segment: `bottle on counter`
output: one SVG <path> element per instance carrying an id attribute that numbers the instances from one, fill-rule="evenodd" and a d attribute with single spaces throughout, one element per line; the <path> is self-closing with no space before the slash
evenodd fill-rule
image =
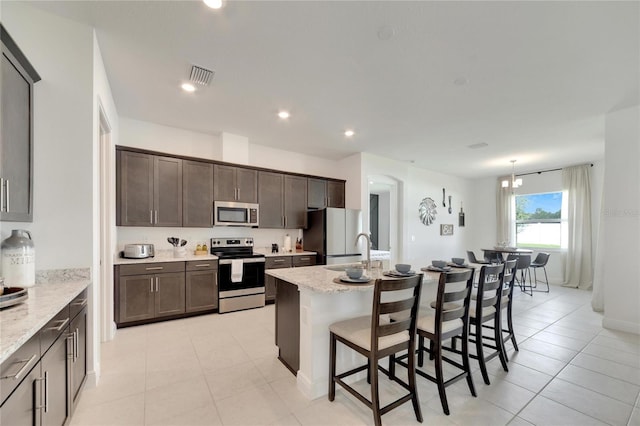
<path id="1" fill-rule="evenodd" d="M 31 287 L 35 285 L 35 253 L 34 244 L 29 231 L 23 230 L 12 230 L 11 236 L 2 241 L 1 245 L 2 261 L 2 274 L 5 280 L 5 286 L 27 287 Z"/>
<path id="2" fill-rule="evenodd" d="M 283 250 L 287 253 L 291 252 L 291 236 L 290 238 L 289 234 L 286 234 L 284 238 Z"/>

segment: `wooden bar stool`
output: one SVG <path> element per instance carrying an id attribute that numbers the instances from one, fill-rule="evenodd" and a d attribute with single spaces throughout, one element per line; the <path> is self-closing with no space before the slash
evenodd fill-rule
<path id="1" fill-rule="evenodd" d="M 415 362 L 415 345 L 416 327 L 423 273 L 411 277 L 400 279 L 377 279 L 374 288 L 372 315 L 355 318 L 334 323 L 329 326 L 330 336 L 330 374 L 328 400 L 333 401 L 335 397 L 335 385 L 338 384 L 366 405 L 373 411 L 374 423 L 377 426 L 381 425 L 381 416 L 405 402 L 412 401 L 417 422 L 423 422 L 416 387 Z M 389 373 L 378 365 L 379 360 L 404 350 L 413 355 L 408 358 L 408 374 L 407 383 L 394 376 L 390 378 L 408 390 L 407 394 L 384 407 L 380 408 L 378 370 Z M 367 358 L 367 364 L 336 375 L 336 342 L 340 342 Z M 371 401 L 343 381 L 342 379 L 365 370 L 368 371 L 371 388 Z M 395 317 L 396 321 L 391 322 L 390 315 Z"/>

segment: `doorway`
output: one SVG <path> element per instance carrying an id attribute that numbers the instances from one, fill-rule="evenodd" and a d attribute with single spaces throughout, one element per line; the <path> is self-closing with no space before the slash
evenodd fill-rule
<path id="1" fill-rule="evenodd" d="M 401 249 L 402 245 L 399 241 L 399 237 L 398 202 L 399 183 L 396 179 L 386 176 L 378 175 L 380 176 L 368 176 L 369 207 L 368 224 L 372 242 L 372 249 L 371 258 L 377 260 L 381 260 L 386 264 L 385 267 L 394 264 L 396 260 L 402 258 Z"/>

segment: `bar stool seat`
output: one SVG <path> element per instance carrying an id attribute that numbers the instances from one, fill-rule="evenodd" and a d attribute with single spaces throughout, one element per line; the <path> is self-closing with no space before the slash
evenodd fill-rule
<path id="1" fill-rule="evenodd" d="M 435 327 L 436 319 L 435 315 L 430 314 L 430 315 L 421 316 L 418 320 L 418 328 L 429 333 L 435 333 Z M 462 319 L 457 319 L 449 321 L 443 322 L 442 327 L 442 333 L 446 333 L 460 328 L 464 325 Z"/>
<path id="2" fill-rule="evenodd" d="M 330 332 L 342 338 L 351 342 L 368 351 L 371 351 L 371 316 L 360 317 L 349 319 L 334 323 L 329 326 Z M 409 334 L 406 330 L 402 332 L 379 338 L 378 349 L 385 349 L 398 344 L 405 342 L 409 340 Z M 390 324 L 390 320 L 381 319 L 381 324 Z"/>

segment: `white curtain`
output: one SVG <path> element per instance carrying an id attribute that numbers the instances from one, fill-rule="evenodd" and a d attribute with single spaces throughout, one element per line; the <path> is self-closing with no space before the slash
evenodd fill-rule
<path id="1" fill-rule="evenodd" d="M 562 175 L 563 188 L 568 198 L 567 202 L 568 210 L 567 214 L 568 224 L 568 237 L 566 267 L 564 277 L 564 286 L 585 289 L 591 289 L 593 280 L 592 263 L 592 240 L 590 170 L 590 164 L 563 168 Z"/>
<path id="2" fill-rule="evenodd" d="M 513 194 L 511 188 L 502 188 L 502 180 L 507 180 L 511 181 L 511 176 L 507 176 L 505 177 L 499 177 L 497 183 L 496 209 L 497 227 L 497 238 L 496 243 L 506 242 L 508 246 L 515 246 L 515 203 Z"/>

